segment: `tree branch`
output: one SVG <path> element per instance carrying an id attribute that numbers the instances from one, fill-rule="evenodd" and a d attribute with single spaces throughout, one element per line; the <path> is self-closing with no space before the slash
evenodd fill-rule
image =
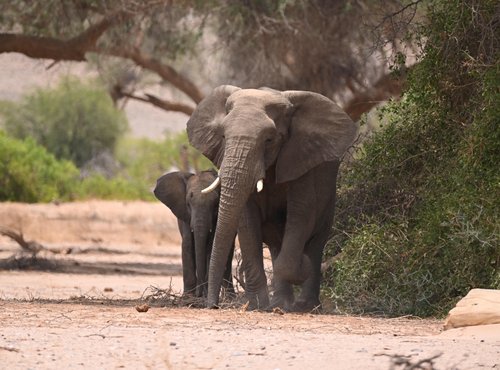
<path id="1" fill-rule="evenodd" d="M 175 102 L 171 102 L 166 100 L 161 99 L 150 94 L 143 94 L 147 97 L 143 97 L 124 92 L 120 92 L 122 96 L 131 99 L 148 103 L 167 111 L 173 111 L 185 113 L 186 115 L 190 116 L 193 112 L 195 108 L 191 106 L 184 104 Z"/>
<path id="2" fill-rule="evenodd" d="M 0 33 L 0 53 L 13 52 L 17 52 L 33 58 L 42 59 L 52 59 L 58 61 L 62 60 L 71 61 L 86 61 L 85 53 L 96 47 L 96 43 L 100 37 L 110 26 L 131 16 L 133 14 L 120 11 L 105 16 L 101 21 L 91 26 L 79 35 L 73 38 L 67 40 L 63 40 L 50 37 L 35 36 L 9 33 Z"/>
<path id="3" fill-rule="evenodd" d="M 412 2 L 411 2 L 399 9 L 399 10 L 385 16 L 384 17 L 381 23 L 385 22 L 385 20 L 392 18 L 404 12 L 409 8 L 412 7 L 416 7 L 420 2 L 421 4 L 422 0 L 416 0 Z M 413 13 L 412 20 L 414 15 Z"/>
<path id="4" fill-rule="evenodd" d="M 373 107 L 387 100 L 391 97 L 400 96 L 404 88 L 407 79 L 403 76 L 397 79 L 390 74 L 386 74 L 379 79 L 374 85 L 374 86 L 366 90 L 354 94 L 354 96 L 344 107 L 345 112 L 355 121 L 358 121 L 363 113 L 370 111 Z"/>
<path id="5" fill-rule="evenodd" d="M 72 44 L 71 41 L 66 41 L 48 37 L 42 37 L 16 34 L 6 33 L 0 33 L 0 53 L 13 52 L 21 53 L 31 58 L 76 61 L 86 61 L 85 55 L 86 50 L 81 48 L 77 45 Z"/>
<path id="6" fill-rule="evenodd" d="M 134 14 L 130 12 L 124 11 L 117 11 L 104 16 L 102 20 L 94 25 L 91 26 L 79 35 L 69 40 L 69 42 L 84 48 L 87 52 L 88 51 L 95 48 L 98 40 L 102 35 L 105 31 L 115 24 L 122 22 L 132 17 Z"/>
<path id="7" fill-rule="evenodd" d="M 119 57 L 132 60 L 138 65 L 148 70 L 155 72 L 164 80 L 169 82 L 178 89 L 185 93 L 188 96 L 197 104 L 202 100 L 204 96 L 196 85 L 194 84 L 188 79 L 179 73 L 172 67 L 166 64 L 161 63 L 160 61 L 150 56 L 143 53 L 137 48 L 115 48 L 110 50 L 104 49 L 98 49 L 94 50 L 97 54 Z"/>
<path id="8" fill-rule="evenodd" d="M 8 237 L 15 241 L 24 251 L 29 252 L 35 255 L 40 251 L 46 249 L 42 245 L 35 241 L 26 241 L 21 231 L 20 233 L 6 227 L 0 225 L 0 235 Z"/>
<path id="9" fill-rule="evenodd" d="M 129 48 L 125 47 L 109 49 L 97 47 L 97 43 L 102 34 L 114 24 L 133 16 L 133 12 L 120 11 L 107 15 L 99 22 L 91 26 L 79 35 L 68 40 L 62 40 L 54 38 L 7 33 L 0 33 L 0 53 L 11 52 L 17 52 L 33 58 L 73 61 L 86 61 L 86 52 L 92 52 L 103 55 L 119 57 L 131 60 L 143 68 L 156 73 L 164 80 L 168 82 L 191 98 L 195 103 L 199 103 L 204 96 L 197 86 L 187 78 L 179 73 L 172 67 L 142 52 L 137 48 Z"/>

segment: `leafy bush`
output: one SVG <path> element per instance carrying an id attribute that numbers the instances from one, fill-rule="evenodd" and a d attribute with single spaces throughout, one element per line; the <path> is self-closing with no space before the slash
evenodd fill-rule
<path id="1" fill-rule="evenodd" d="M 143 189 L 151 189 L 156 183 L 157 178 L 167 171 L 175 169 L 195 171 L 210 168 L 212 167 L 211 163 L 191 146 L 188 143 L 187 134 L 184 132 L 179 134 L 167 137 L 162 141 L 154 141 L 146 139 L 125 138 L 119 141 L 116 150 L 116 157 L 122 167 L 121 176 L 122 176 L 138 184 L 142 184 Z"/>
<path id="2" fill-rule="evenodd" d="M 135 200 L 139 199 L 144 200 L 154 200 L 149 186 L 145 186 L 142 182 L 138 183 L 121 177 L 117 177 L 108 179 L 99 174 L 95 174 L 84 179 L 79 184 L 75 196 L 79 199 L 96 199 L 119 200 Z"/>
<path id="3" fill-rule="evenodd" d="M 0 201 L 45 202 L 53 200 L 98 199 L 108 199 L 131 200 L 135 199 L 154 200 L 151 190 L 154 186 L 157 178 L 167 171 L 180 168 L 186 170 L 181 166 L 186 166 L 194 170 L 211 168 L 210 162 L 189 145 L 185 133 L 172 136 L 160 142 L 144 139 L 129 138 L 121 140 L 117 147 L 120 169 L 115 177 L 108 178 L 98 173 L 81 174 L 71 161 L 58 160 L 43 147 L 30 138 L 23 140 L 13 138 L 0 131 L 0 185 Z"/>
<path id="4" fill-rule="evenodd" d="M 0 201 L 39 202 L 47 202 L 55 200 L 61 200 L 66 201 L 78 199 L 108 199 L 131 200 L 135 199 L 152 200 L 151 190 L 153 183 L 119 177 L 108 179 L 99 174 L 94 174 L 82 179 L 79 171 L 71 161 L 57 159 L 43 147 L 37 144 L 30 138 L 23 140 L 13 138 L 0 131 L 0 177 Z"/>
<path id="5" fill-rule="evenodd" d="M 211 167 L 210 162 L 188 144 L 186 132 L 166 137 L 163 141 L 155 141 L 144 138 L 139 139 L 130 137 L 122 138 L 117 144 L 115 156 L 121 168 L 115 177 L 108 179 L 99 174 L 95 173 L 88 177 L 84 178 L 79 187 L 76 196 L 81 199 L 89 198 L 110 199 L 131 199 L 154 200 L 152 192 L 158 178 L 167 171 L 177 169 L 194 171 Z"/>
<path id="6" fill-rule="evenodd" d="M 0 112 L 4 119 L 5 130 L 11 135 L 21 139 L 31 137 L 39 144 L 45 147 L 59 159 L 65 159 L 70 160 L 80 167 L 95 156 L 107 150 L 113 152 L 117 140 L 127 127 L 127 123 L 124 114 L 114 107 L 111 99 L 107 93 L 93 82 L 84 83 L 74 78 L 66 78 L 61 81 L 57 87 L 45 90 L 39 89 L 23 98 L 20 103 L 3 103 Z"/>
<path id="7" fill-rule="evenodd" d="M 69 161 L 59 161 L 44 148 L 38 145 L 31 139 L 20 140 L 8 137 L 0 130 L 0 201 L 45 202 L 57 199 L 71 199 L 78 182 L 78 169 Z"/>
<path id="8" fill-rule="evenodd" d="M 427 315 L 443 313 L 471 288 L 500 288 L 500 247 L 498 209 L 500 209 L 498 159 L 500 155 L 499 99 L 500 69 L 498 58 L 498 39 L 490 27 L 499 19 L 495 1 L 483 1 L 472 7 L 468 1 L 434 1 L 428 8 L 428 22 L 417 36 L 426 41 L 420 61 L 410 74 L 407 93 L 400 102 L 393 103 L 381 111 L 386 126 L 358 150 L 357 159 L 344 173 L 340 185 L 336 228 L 341 231 L 332 240 L 326 253 L 331 256 L 343 247 L 341 254 L 335 258 L 325 280 L 324 294 L 336 302 L 339 308 L 356 312 L 376 311 L 392 315 L 410 314 Z"/>

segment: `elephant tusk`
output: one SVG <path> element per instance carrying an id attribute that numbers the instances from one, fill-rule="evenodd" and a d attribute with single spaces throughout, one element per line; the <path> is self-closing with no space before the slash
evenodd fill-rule
<path id="1" fill-rule="evenodd" d="M 262 179 L 258 180 L 258 181 L 256 185 L 256 188 L 257 192 L 261 192 L 263 188 L 263 179 Z"/>
<path id="2" fill-rule="evenodd" d="M 210 185 L 206 188 L 200 191 L 204 194 L 207 193 L 208 193 L 216 189 L 217 187 L 220 183 L 220 177 L 217 177 L 211 185 Z"/>

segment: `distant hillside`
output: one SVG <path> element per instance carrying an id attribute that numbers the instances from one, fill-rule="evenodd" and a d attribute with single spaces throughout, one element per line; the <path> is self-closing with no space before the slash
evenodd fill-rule
<path id="1" fill-rule="evenodd" d="M 37 87 L 49 87 L 57 83 L 60 77 L 68 74 L 75 75 L 83 78 L 96 76 L 96 73 L 88 69 L 88 65 L 84 63 L 61 62 L 48 69 L 46 68 L 53 62 L 31 59 L 15 52 L 7 54 L 0 54 L 0 100 L 7 100 L 16 101 L 24 94 Z M 138 137 L 161 138 L 165 132 L 178 132 L 184 130 L 188 118 L 185 114 L 164 111 L 147 104 L 131 101 L 126 104 L 125 110 L 130 126 L 131 135 Z M 154 93 L 159 96 L 165 96 L 167 92 L 158 88 Z"/>

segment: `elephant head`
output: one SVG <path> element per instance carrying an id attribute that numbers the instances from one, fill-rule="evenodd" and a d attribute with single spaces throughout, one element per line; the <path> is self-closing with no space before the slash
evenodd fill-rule
<path id="1" fill-rule="evenodd" d="M 187 130 L 190 142 L 215 164 L 219 169 L 221 191 L 218 220 L 211 259 L 209 277 L 208 306 L 217 305 L 225 259 L 230 249 L 230 241 L 237 229 L 242 210 L 251 194 L 262 189 L 262 179 L 268 174 L 273 174 L 274 178 L 265 180 L 280 183 L 285 183 L 295 180 L 323 162 L 339 160 L 352 142 L 358 128 L 339 106 L 327 98 L 317 93 L 302 91 L 287 91 L 281 92 L 269 89 L 241 89 L 234 86 L 224 85 L 218 87 L 200 103 L 187 123 Z M 266 171 L 273 166 L 275 171 Z"/>
<path id="2" fill-rule="evenodd" d="M 202 194 L 203 189 L 209 186 L 216 178 L 216 172 L 211 170 L 202 172 L 196 175 L 186 172 L 174 172 L 166 174 L 159 178 L 154 192 L 155 196 L 170 209 L 178 219 L 183 242 L 184 292 L 191 291 L 196 287 L 196 295 L 201 296 L 206 294 L 208 261 L 210 257 L 211 245 L 216 223 L 219 198 L 218 190 Z"/>

